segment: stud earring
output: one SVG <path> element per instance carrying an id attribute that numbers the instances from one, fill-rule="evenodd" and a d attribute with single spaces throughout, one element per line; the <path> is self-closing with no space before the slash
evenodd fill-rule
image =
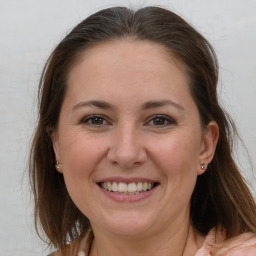
<path id="1" fill-rule="evenodd" d="M 200 166 L 202 170 L 206 170 L 207 168 L 207 164 L 205 163 L 201 163 Z"/>
<path id="2" fill-rule="evenodd" d="M 56 161 L 55 167 L 58 172 L 60 169 L 59 163 L 60 162 Z"/>

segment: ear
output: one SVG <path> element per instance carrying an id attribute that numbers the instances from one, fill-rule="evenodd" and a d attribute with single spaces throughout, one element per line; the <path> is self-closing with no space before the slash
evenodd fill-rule
<path id="1" fill-rule="evenodd" d="M 203 174 L 206 170 L 206 166 L 211 162 L 214 156 L 215 151 L 219 137 L 219 129 L 218 125 L 215 121 L 211 121 L 204 130 L 203 132 L 201 144 L 199 160 L 198 167 L 198 175 L 199 175 Z M 203 165 L 203 166 L 200 165 L 204 164 Z"/>
<path id="2" fill-rule="evenodd" d="M 61 173 L 62 173 L 62 171 L 60 167 L 60 155 L 59 148 L 58 135 L 56 130 L 54 129 L 48 129 L 47 127 L 47 131 L 48 135 L 51 139 L 51 140 L 53 147 L 55 155 L 56 162 L 58 162 L 58 164 L 56 164 L 56 170 Z"/>

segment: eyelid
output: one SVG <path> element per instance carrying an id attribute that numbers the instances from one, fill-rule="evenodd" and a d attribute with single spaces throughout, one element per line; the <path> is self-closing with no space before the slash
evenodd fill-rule
<path id="1" fill-rule="evenodd" d="M 177 123 L 174 119 L 167 115 L 159 114 L 155 114 L 157 115 L 154 115 L 148 118 L 145 124 L 145 125 L 149 125 L 150 122 L 157 118 L 161 118 L 164 119 L 169 122 L 168 124 L 158 125 L 150 125 L 153 126 L 158 126 L 159 128 L 173 125 L 176 125 Z"/>
<path id="2" fill-rule="evenodd" d="M 100 114 L 92 114 L 90 115 L 89 115 L 85 117 L 82 118 L 80 122 L 82 124 L 86 125 L 86 124 L 90 126 L 94 126 L 97 127 L 101 126 L 110 125 L 111 123 L 108 118 L 104 115 Z M 95 118 L 100 118 L 104 120 L 107 124 L 89 124 L 89 122 L 87 122 L 91 120 Z"/>
<path id="3" fill-rule="evenodd" d="M 144 122 L 143 126 L 150 126 L 159 128 L 164 127 L 171 126 L 177 124 L 177 123 L 174 118 L 171 117 L 167 115 L 161 114 L 156 114 L 151 116 Z M 104 126 L 111 125 L 111 120 L 109 120 L 109 118 L 104 115 L 100 114 L 92 114 L 82 118 L 80 122 L 81 124 L 86 125 L 93 127 L 99 127 L 97 128 Z M 161 119 L 162 119 L 166 122 L 167 120 L 167 124 L 151 124 L 149 123 L 153 121 L 158 118 Z M 97 124 L 89 123 L 89 121 L 95 119 L 93 118 L 98 118 L 103 119 L 103 121 L 104 123 Z"/>

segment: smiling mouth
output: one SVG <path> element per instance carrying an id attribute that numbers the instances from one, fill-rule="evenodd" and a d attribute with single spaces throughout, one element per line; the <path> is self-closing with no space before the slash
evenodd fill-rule
<path id="1" fill-rule="evenodd" d="M 109 182 L 102 182 L 98 183 L 99 186 L 107 191 L 112 192 L 117 194 L 128 195 L 133 195 L 142 193 L 148 191 L 152 190 L 154 188 L 159 185 L 159 183 L 153 182 L 134 182 L 130 183 L 118 182 L 111 182 L 107 181 Z"/>

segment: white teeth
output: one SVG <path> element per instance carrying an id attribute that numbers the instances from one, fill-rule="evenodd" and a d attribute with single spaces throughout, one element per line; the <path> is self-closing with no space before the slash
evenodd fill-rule
<path id="1" fill-rule="evenodd" d="M 141 192 L 143 188 L 142 183 L 143 182 L 138 182 L 137 185 L 137 189 L 138 193 L 140 190 Z"/>
<path id="2" fill-rule="evenodd" d="M 144 182 L 142 186 L 142 190 L 145 191 L 148 189 L 148 183 L 146 182 Z"/>
<path id="3" fill-rule="evenodd" d="M 136 192 L 137 188 L 136 184 L 134 183 L 129 183 L 128 186 L 128 191 L 129 193 Z"/>
<path id="4" fill-rule="evenodd" d="M 118 184 L 115 182 L 113 182 L 112 185 L 112 191 L 117 192 L 118 190 Z"/>
<path id="5" fill-rule="evenodd" d="M 138 194 L 138 193 L 143 191 L 144 192 L 152 189 L 154 184 L 155 183 L 147 182 L 138 182 L 137 184 L 134 182 L 127 184 L 128 183 L 118 182 L 111 182 L 107 181 L 109 182 L 103 182 L 101 183 L 101 187 L 108 191 L 112 191 L 117 193 L 128 194 Z"/>
<path id="6" fill-rule="evenodd" d="M 107 182 L 107 190 L 112 190 L 112 186 L 110 182 Z"/>
<path id="7" fill-rule="evenodd" d="M 125 183 L 120 182 L 118 185 L 118 192 L 127 192 L 127 184 Z M 111 191 L 110 189 L 109 191 Z"/>

